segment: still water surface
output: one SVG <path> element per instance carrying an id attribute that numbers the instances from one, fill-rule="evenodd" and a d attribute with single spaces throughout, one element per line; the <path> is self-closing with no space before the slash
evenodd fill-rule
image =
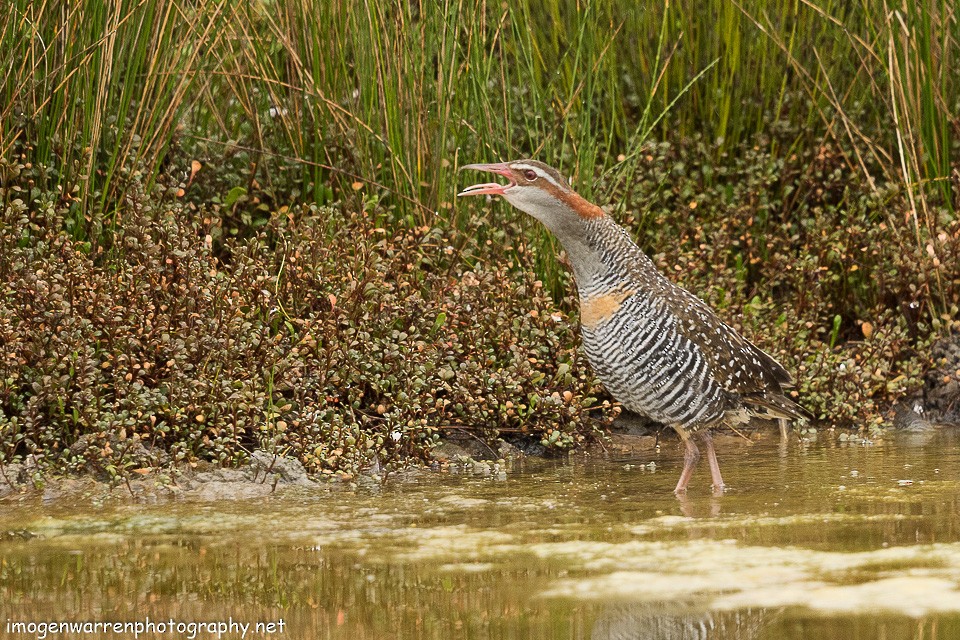
<path id="1" fill-rule="evenodd" d="M 728 441 L 717 446 L 730 491 L 720 499 L 710 495 L 706 468 L 695 473 L 688 500 L 680 503 L 671 492 L 683 461 L 672 446 L 639 457 L 528 464 L 488 477 L 437 473 L 392 480 L 380 488 L 288 491 L 263 499 L 214 503 L 185 501 L 159 505 L 3 504 L 0 510 L 0 596 L 0 638 L 36 638 L 9 626 L 15 621 L 205 621 L 250 624 L 246 638 L 414 639 L 667 638 L 754 639 L 960 639 L 960 439 L 946 431 L 927 436 L 905 436 L 872 444 L 745 444 Z M 134 633 L 50 633 L 47 638 L 134 638 Z M 187 638 L 188 632 L 139 633 L 139 638 Z M 270 634 L 254 625 L 280 622 Z M 204 629 L 195 638 L 218 638 Z M 219 637 L 240 638 L 234 630 Z"/>

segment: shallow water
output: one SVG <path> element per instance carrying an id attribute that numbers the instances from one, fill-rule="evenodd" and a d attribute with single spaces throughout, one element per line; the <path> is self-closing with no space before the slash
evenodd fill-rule
<path id="1" fill-rule="evenodd" d="M 50 633 L 47 638 L 240 638 L 242 626 L 222 634 L 184 625 L 202 622 L 250 624 L 246 637 L 363 639 L 436 638 L 770 638 L 883 639 L 960 638 L 960 442 L 950 431 L 870 444 L 745 444 L 726 440 L 717 445 L 729 491 L 720 499 L 710 496 L 707 469 L 695 473 L 688 500 L 680 502 L 670 493 L 682 464 L 678 448 L 634 457 L 531 464 L 508 473 L 483 477 L 438 473 L 391 481 L 379 489 L 292 491 L 253 501 L 97 506 L 80 498 L 74 505 L 2 505 L 0 536 L 0 638 L 40 638 L 11 624 L 45 621 L 170 622 L 175 626 L 150 632 Z"/>

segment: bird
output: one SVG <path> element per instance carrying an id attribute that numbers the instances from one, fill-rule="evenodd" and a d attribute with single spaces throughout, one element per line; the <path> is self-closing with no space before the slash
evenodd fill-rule
<path id="1" fill-rule="evenodd" d="M 700 298 L 670 281 L 607 212 L 579 195 L 556 169 L 536 160 L 524 159 L 509 162 L 465 165 L 460 169 L 493 173 L 506 178 L 506 184 L 495 182 L 475 184 L 462 190 L 457 196 L 496 195 L 542 223 L 560 242 L 571 265 L 579 299 L 582 348 L 598 379 L 620 406 L 673 428 L 684 445 L 684 466 L 674 492 L 682 498 L 701 454 L 696 439 L 705 447 L 714 493 L 722 495 L 725 487 L 710 432 L 725 426 L 734 427 L 755 418 L 796 420 L 808 417 L 809 413 L 785 394 L 794 382 L 786 368 L 727 324 Z"/>

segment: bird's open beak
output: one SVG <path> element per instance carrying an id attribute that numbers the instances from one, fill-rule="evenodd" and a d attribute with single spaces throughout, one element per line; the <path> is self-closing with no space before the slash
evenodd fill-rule
<path id="1" fill-rule="evenodd" d="M 458 194 L 458 196 L 479 195 L 483 194 L 504 195 L 506 190 L 517 185 L 512 176 L 512 171 L 506 163 L 497 163 L 493 164 L 473 164 L 465 165 L 459 170 L 472 170 L 492 172 L 504 176 L 509 180 L 508 184 L 488 183 L 476 184 L 468 187 Z"/>

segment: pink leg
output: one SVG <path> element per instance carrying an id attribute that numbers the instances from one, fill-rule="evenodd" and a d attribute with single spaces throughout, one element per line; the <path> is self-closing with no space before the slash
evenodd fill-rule
<path id="1" fill-rule="evenodd" d="M 683 441 L 685 446 L 684 459 L 685 464 L 679 480 L 674 492 L 675 494 L 680 495 L 685 494 L 686 488 L 700 455 L 698 448 L 688 433 L 678 430 L 678 433 Z"/>
<path id="2" fill-rule="evenodd" d="M 713 485 L 713 490 L 716 495 L 722 495 L 724 490 L 725 484 L 722 478 L 713 443 L 712 438 L 709 432 L 705 430 L 702 434 L 701 438 L 706 448 L 708 462 L 710 467 Z"/>

